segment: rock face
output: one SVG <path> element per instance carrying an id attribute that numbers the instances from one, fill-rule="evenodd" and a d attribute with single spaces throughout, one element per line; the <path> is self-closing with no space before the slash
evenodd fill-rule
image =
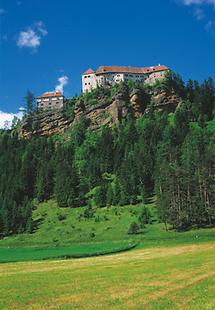
<path id="1" fill-rule="evenodd" d="M 110 101 L 101 100 L 98 104 L 91 106 L 90 107 L 87 103 L 79 105 L 75 111 L 75 120 L 79 120 L 78 119 L 83 113 L 88 120 L 89 120 L 91 130 L 92 129 L 96 129 L 104 125 L 107 125 L 111 127 L 115 123 L 128 115 L 129 110 L 127 106 L 128 104 L 123 96 L 124 95 L 118 94 L 119 95 L 113 97 Z"/>
<path id="2" fill-rule="evenodd" d="M 131 112 L 134 117 L 137 118 L 144 114 L 147 104 L 147 103 L 150 98 L 141 92 L 141 90 L 137 89 L 135 89 L 131 92 L 130 97 Z"/>
<path id="3" fill-rule="evenodd" d="M 32 137 L 33 136 L 49 136 L 53 134 L 60 133 L 64 132 L 65 129 L 71 126 L 72 122 L 72 121 L 67 118 L 61 111 L 51 111 L 43 113 L 28 116 L 23 122 L 19 132 L 19 137 L 22 138 L 27 139 Z"/>
<path id="4" fill-rule="evenodd" d="M 146 114 L 150 106 L 159 111 L 173 112 L 182 100 L 174 90 L 155 90 L 148 94 L 145 93 L 139 89 L 133 89 L 131 93 L 121 91 L 110 99 L 105 98 L 105 97 L 94 100 L 94 104 L 89 104 L 85 98 L 76 103 L 75 110 L 75 116 L 74 120 L 70 119 L 61 111 L 52 111 L 28 116 L 24 121 L 19 132 L 20 138 L 30 138 L 36 135 L 45 136 L 49 136 L 53 134 L 65 132 L 63 131 L 70 127 L 79 120 L 80 116 L 83 115 L 88 119 L 90 128 L 93 129 L 97 129 L 104 125 L 107 125 L 111 127 L 116 123 L 124 118 L 129 114 L 136 118 L 140 117 L 142 115 Z"/>
<path id="5" fill-rule="evenodd" d="M 153 92 L 152 101 L 153 106 L 158 110 L 162 111 L 164 110 L 168 112 L 174 112 L 178 105 L 181 101 L 181 99 L 177 93 L 172 89 L 173 90 L 167 90 L 155 91 Z"/>

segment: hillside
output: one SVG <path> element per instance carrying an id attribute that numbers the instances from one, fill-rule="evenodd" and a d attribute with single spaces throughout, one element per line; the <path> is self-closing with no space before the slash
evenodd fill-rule
<path id="1" fill-rule="evenodd" d="M 170 247 L 178 245 L 197 244 L 206 243 L 210 241 L 214 241 L 215 235 L 215 229 L 192 230 L 185 232 L 176 232 L 170 228 L 167 232 L 163 223 L 159 223 L 155 203 L 123 206 L 114 206 L 100 209 L 94 208 L 93 213 L 89 217 L 86 207 L 74 209 L 69 208 L 65 209 L 59 208 L 54 200 L 43 203 L 37 203 L 33 212 L 34 228 L 32 233 L 19 234 L 15 236 L 6 237 L 0 241 L 0 262 L 27 261 L 31 260 L 72 258 L 94 256 L 125 251 L 135 248 L 155 248 Z M 141 219 L 141 215 L 146 208 L 150 213 L 149 221 L 145 218 Z M 130 228 L 134 221 L 140 227 L 131 234 Z M 143 222 L 150 222 L 146 224 Z"/>
<path id="2" fill-rule="evenodd" d="M 144 84 L 122 83 L 110 88 L 99 88 L 91 92 L 69 100 L 64 110 L 54 112 L 29 114 L 21 125 L 11 130 L 0 132 L 0 147 L 2 151 L 0 155 L 0 237 L 4 237 L 16 234 L 34 231 L 34 221 L 32 217 L 35 199 L 42 203 L 54 198 L 61 209 L 71 208 L 75 209 L 86 207 L 88 216 L 96 209 L 102 209 L 113 205 L 117 207 L 147 203 L 156 194 L 156 205 L 159 220 L 177 231 L 189 230 L 193 228 L 206 228 L 215 226 L 215 201 L 214 180 L 215 176 L 214 151 L 215 134 L 214 130 L 215 88 L 213 80 L 209 79 L 201 84 L 195 81 L 190 81 L 186 84 L 176 75 L 172 75 L 150 87 Z M 49 130 L 46 125 L 41 130 L 41 124 L 46 124 L 47 119 L 50 125 Z M 24 127 L 29 121 L 29 128 L 24 132 Z"/>
<path id="3" fill-rule="evenodd" d="M 72 98 L 63 110 L 41 113 L 36 112 L 28 115 L 22 124 L 11 130 L 0 132 L 0 279 L 0 308 L 13 309 L 121 309 L 197 309 L 212 309 L 214 304 L 215 183 L 215 166 L 214 161 L 215 147 L 215 84 L 210 78 L 201 84 L 193 80 L 185 84 L 178 76 L 171 76 L 163 82 L 146 89 L 146 85 L 121 84 L 111 88 L 100 88 L 91 93 Z"/>

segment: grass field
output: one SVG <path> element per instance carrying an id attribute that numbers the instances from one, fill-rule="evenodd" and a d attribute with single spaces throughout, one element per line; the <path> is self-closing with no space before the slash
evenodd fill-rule
<path id="1" fill-rule="evenodd" d="M 116 242 L 102 242 L 74 244 L 70 246 L 60 247 L 30 247 L 4 248 L 0 248 L 0 263 L 11 262 L 25 261 L 46 260 L 55 259 L 53 258 L 64 259 L 75 258 L 97 256 L 111 254 L 119 252 L 127 251 L 133 248 L 137 245 L 134 241 L 130 241 L 128 240 L 124 241 Z"/>
<path id="2" fill-rule="evenodd" d="M 215 309 L 215 244 L 210 242 L 197 245 L 180 245 L 176 246 L 144 249 L 135 249 L 125 253 L 74 260 L 9 263 L 0 265 L 0 309 L 102 309 L 175 309 Z"/>
<path id="3" fill-rule="evenodd" d="M 215 309 L 215 229 L 206 229 L 192 230 L 180 233 L 172 230 L 165 231 L 163 224 L 158 222 L 154 203 L 147 205 L 152 214 L 152 224 L 148 224 L 135 235 L 128 234 L 129 225 L 137 220 L 144 205 L 103 208 L 97 210 L 90 220 L 83 217 L 86 208 L 72 209 L 59 209 L 54 200 L 47 202 L 39 205 L 34 211 L 35 231 L 31 234 L 24 234 L 5 238 L 0 241 L 0 293 L 0 309 L 34 309 L 38 310 L 43 309 L 138 309 Z M 86 257 L 84 258 L 63 260 L 62 258 L 75 257 Z M 114 254 L 86 258 L 88 256 L 115 253 Z M 117 253 L 130 248 L 130 251 Z"/>

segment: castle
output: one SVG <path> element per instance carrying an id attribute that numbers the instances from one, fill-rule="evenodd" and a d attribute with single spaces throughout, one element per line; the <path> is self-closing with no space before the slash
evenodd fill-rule
<path id="1" fill-rule="evenodd" d="M 113 85 L 122 81 L 128 81 L 130 80 L 136 82 L 144 82 L 149 84 L 153 84 L 156 80 L 164 78 L 167 71 L 169 71 L 169 68 L 163 65 L 157 65 L 159 66 L 143 67 L 114 66 L 101 66 L 95 71 L 88 69 L 82 76 L 82 89 L 83 93 L 88 92 L 100 86 L 109 85 Z M 38 110 L 45 111 L 62 108 L 64 105 L 64 95 L 60 92 L 47 92 L 42 95 L 37 97 L 36 100 Z"/>
<path id="2" fill-rule="evenodd" d="M 83 73 L 82 78 L 82 92 L 89 92 L 93 89 L 97 88 L 97 86 L 113 85 L 122 81 L 126 81 L 130 80 L 136 82 L 144 82 L 149 84 L 153 84 L 157 79 L 161 79 L 165 77 L 165 73 L 170 69 L 162 64 L 157 66 L 147 67 L 139 67 L 117 66 L 101 66 L 95 71 L 89 69 Z"/>
<path id="3" fill-rule="evenodd" d="M 46 111 L 55 109 L 59 109 L 63 107 L 64 105 L 64 95 L 60 92 L 47 92 L 42 95 L 37 97 L 36 96 L 37 109 L 39 109 L 41 111 Z"/>

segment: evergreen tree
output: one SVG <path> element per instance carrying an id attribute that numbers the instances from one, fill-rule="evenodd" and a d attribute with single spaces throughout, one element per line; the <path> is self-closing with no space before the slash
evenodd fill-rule
<path id="1" fill-rule="evenodd" d="M 26 105 L 26 109 L 27 113 L 32 113 L 34 110 L 34 94 L 29 90 L 28 90 L 26 95 L 25 97 Z"/>

